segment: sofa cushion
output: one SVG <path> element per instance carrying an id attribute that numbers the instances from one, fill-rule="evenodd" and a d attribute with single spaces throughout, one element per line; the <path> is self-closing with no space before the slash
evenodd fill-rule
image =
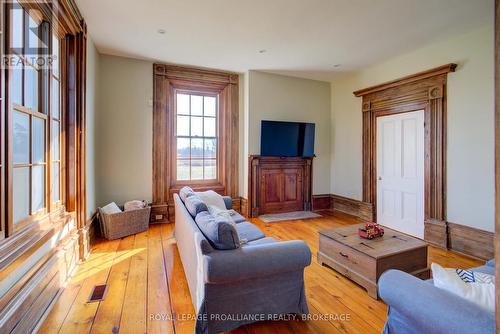
<path id="1" fill-rule="evenodd" d="M 247 242 L 251 242 L 258 239 L 264 238 L 265 236 L 254 224 L 247 222 L 241 222 L 243 223 L 236 224 L 236 229 L 241 240 L 246 240 Z"/>
<path id="2" fill-rule="evenodd" d="M 243 216 L 233 209 L 229 210 L 229 215 L 230 213 L 231 217 L 236 224 L 237 224 L 241 223 L 245 221 L 245 218 Z"/>
<path id="3" fill-rule="evenodd" d="M 208 207 L 207 206 L 198 196 L 194 195 L 191 195 L 187 197 L 184 203 L 186 207 L 186 208 L 191 215 L 192 217 L 196 217 L 196 215 L 202 212 L 208 211 Z"/>
<path id="4" fill-rule="evenodd" d="M 240 247 L 240 239 L 234 223 L 220 216 L 216 217 L 212 216 L 208 211 L 204 211 L 197 214 L 195 218 L 195 221 L 201 231 L 213 247 L 220 250 L 228 250 L 235 249 Z M 192 197 L 188 197 L 189 200 Z"/>
<path id="5" fill-rule="evenodd" d="M 188 187 L 189 186 L 185 186 L 179 190 L 179 196 L 183 202 L 185 202 L 187 197 L 194 195 L 195 193 L 192 188 Z"/>

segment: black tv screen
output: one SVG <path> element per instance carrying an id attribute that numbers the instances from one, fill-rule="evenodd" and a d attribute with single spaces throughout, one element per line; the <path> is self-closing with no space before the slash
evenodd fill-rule
<path id="1" fill-rule="evenodd" d="M 263 120 L 261 123 L 261 156 L 268 156 L 291 157 L 314 157 L 314 147 L 315 123 L 286 122 L 280 121 L 269 121 Z"/>

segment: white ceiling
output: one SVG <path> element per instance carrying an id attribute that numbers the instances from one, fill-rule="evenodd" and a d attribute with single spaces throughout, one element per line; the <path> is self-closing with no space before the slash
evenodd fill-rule
<path id="1" fill-rule="evenodd" d="M 427 43 L 461 33 L 490 22 L 493 14 L 493 0 L 141 0 L 76 0 L 87 22 L 89 33 L 100 53 L 164 62 L 243 72 L 247 70 L 261 70 L 314 79 L 329 81 L 340 72 L 351 71 L 419 47 Z M 165 34 L 159 34 L 158 29 L 165 29 Z M 334 64 L 342 64 L 337 69 Z M 263 48 L 267 52 L 259 53 Z"/>

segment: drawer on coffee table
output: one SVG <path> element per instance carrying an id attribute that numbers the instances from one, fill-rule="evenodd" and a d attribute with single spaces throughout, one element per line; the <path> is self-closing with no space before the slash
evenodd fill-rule
<path id="1" fill-rule="evenodd" d="M 338 242 L 330 238 L 320 235 L 320 245 L 319 249 L 323 256 L 329 257 L 333 261 L 345 267 L 351 271 L 361 275 L 371 280 L 376 281 L 376 260 L 364 254 Z"/>

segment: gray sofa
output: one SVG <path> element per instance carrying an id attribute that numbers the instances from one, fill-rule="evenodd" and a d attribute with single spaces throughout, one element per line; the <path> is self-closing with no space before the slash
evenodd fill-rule
<path id="1" fill-rule="evenodd" d="M 311 253 L 306 243 L 300 240 L 280 242 L 264 235 L 256 226 L 248 222 L 242 222 L 235 225 L 241 239 L 247 239 L 247 243 L 236 249 L 230 250 L 216 250 L 202 232 L 178 195 L 174 193 L 175 211 L 175 238 L 187 279 L 192 301 L 197 314 L 196 333 L 218 333 L 222 331 L 229 331 L 244 324 L 262 320 L 269 320 L 284 314 L 307 314 L 308 312 L 304 288 L 304 268 L 311 263 Z M 224 200 L 227 208 L 231 209 L 231 199 L 225 196 Z"/>
<path id="2" fill-rule="evenodd" d="M 399 270 L 389 270 L 380 276 L 378 284 L 379 295 L 389 306 L 387 321 L 383 330 L 383 334 L 397 334 L 402 333 L 409 334 L 426 333 L 430 334 L 437 333 L 443 334 L 450 333 L 486 334 L 495 332 L 495 317 L 493 313 L 486 311 L 469 301 L 434 286 L 431 280 L 424 281 Z M 471 270 L 495 275 L 495 260 L 490 260 L 484 265 Z"/>

